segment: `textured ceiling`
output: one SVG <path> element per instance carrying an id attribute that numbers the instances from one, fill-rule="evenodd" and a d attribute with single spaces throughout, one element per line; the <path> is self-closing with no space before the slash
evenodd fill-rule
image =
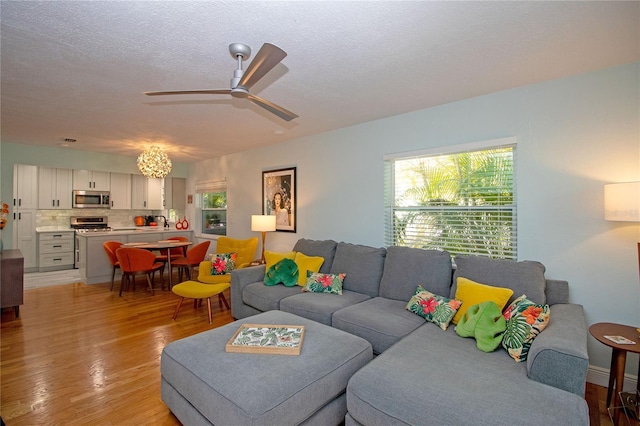
<path id="1" fill-rule="evenodd" d="M 640 61 L 640 2 L 570 2 L 308 1 L 46 1 L 4 1 L 0 2 L 1 29 L 1 142 L 56 146 L 66 138 L 78 139 L 70 148 L 135 156 L 148 145 L 161 145 L 175 161 L 188 162 L 254 148 L 497 91 L 632 62 Z M 227 50 L 229 43 L 247 43 L 255 54 L 265 41 L 284 49 L 289 55 L 252 88 L 252 92 L 300 115 L 289 123 L 244 100 L 222 95 L 146 97 L 144 91 L 228 88 L 236 63 Z"/>

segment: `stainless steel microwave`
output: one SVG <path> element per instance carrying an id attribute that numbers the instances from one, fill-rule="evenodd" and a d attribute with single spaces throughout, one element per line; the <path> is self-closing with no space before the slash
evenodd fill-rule
<path id="1" fill-rule="evenodd" d="M 96 191 L 74 190 L 72 194 L 72 208 L 101 208 L 110 209 L 110 191 Z"/>

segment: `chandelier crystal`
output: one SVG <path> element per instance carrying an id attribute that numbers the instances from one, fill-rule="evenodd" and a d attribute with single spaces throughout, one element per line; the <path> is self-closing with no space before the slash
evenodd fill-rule
<path id="1" fill-rule="evenodd" d="M 168 175 L 172 168 L 172 163 L 168 156 L 157 146 L 152 146 L 140 154 L 137 159 L 137 166 L 143 175 L 149 178 L 163 178 Z"/>

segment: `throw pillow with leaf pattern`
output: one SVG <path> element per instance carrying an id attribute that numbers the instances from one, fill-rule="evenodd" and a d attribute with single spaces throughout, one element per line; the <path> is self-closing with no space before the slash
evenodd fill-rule
<path id="1" fill-rule="evenodd" d="M 342 295 L 342 286 L 346 273 L 334 274 L 314 273 L 310 271 L 307 274 L 306 284 L 301 291 L 307 292 L 324 293 L 332 293 Z"/>
<path id="2" fill-rule="evenodd" d="M 502 340 L 502 345 L 516 362 L 521 362 L 526 361 L 530 347 L 533 341 L 544 328 L 548 325 L 550 314 L 550 309 L 548 305 L 536 304 L 527 298 L 526 295 L 522 295 L 513 301 L 504 311 L 503 315 L 507 321 L 507 327 Z"/>
<path id="3" fill-rule="evenodd" d="M 428 321 L 437 324 L 442 330 L 446 330 L 449 324 L 462 304 L 459 300 L 446 298 L 442 296 L 436 295 L 424 289 L 422 286 L 418 285 L 413 297 L 410 299 L 405 308 L 411 312 L 424 318 Z"/>
<path id="4" fill-rule="evenodd" d="M 223 275 L 231 273 L 235 268 L 237 253 L 225 253 L 221 254 L 211 254 L 211 275 Z"/>

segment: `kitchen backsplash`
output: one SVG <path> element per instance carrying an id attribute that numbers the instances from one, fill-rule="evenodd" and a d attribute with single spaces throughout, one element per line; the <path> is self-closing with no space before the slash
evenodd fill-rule
<path id="1" fill-rule="evenodd" d="M 133 219 L 134 216 L 164 215 L 170 220 L 167 210 L 123 210 L 101 209 L 72 209 L 68 210 L 36 210 L 36 227 L 53 226 L 58 226 L 62 227 L 69 226 L 71 216 L 108 216 L 108 223 L 110 227 L 126 227 L 135 226 Z M 176 210 L 174 216 L 179 218 L 184 217 L 184 211 Z"/>

